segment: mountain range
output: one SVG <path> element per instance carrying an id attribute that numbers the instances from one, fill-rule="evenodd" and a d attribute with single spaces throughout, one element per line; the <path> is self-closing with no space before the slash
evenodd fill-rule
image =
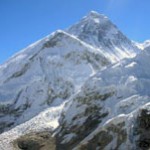
<path id="1" fill-rule="evenodd" d="M 150 147 L 150 106 L 149 98 L 150 94 L 150 39 L 143 43 L 138 43 L 127 38 L 105 15 L 99 14 L 94 11 L 92 11 L 84 17 L 79 22 L 64 30 L 57 30 L 46 37 L 30 45 L 13 56 L 0 67 L 0 150 L 148 150 Z"/>

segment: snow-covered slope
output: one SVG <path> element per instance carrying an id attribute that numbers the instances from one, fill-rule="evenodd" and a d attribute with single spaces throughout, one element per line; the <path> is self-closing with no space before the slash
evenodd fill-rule
<path id="1" fill-rule="evenodd" d="M 150 46 L 150 40 L 147 40 L 142 43 L 134 42 L 133 42 L 139 49 L 143 50 L 148 47 Z"/>
<path id="2" fill-rule="evenodd" d="M 98 149 L 111 150 L 111 148 L 119 150 L 125 150 L 123 149 L 133 150 L 138 149 L 142 150 L 145 145 L 143 144 L 148 141 L 149 127 L 149 97 L 150 90 L 149 92 L 150 80 L 149 82 L 150 72 L 149 67 L 150 63 L 149 59 L 150 55 L 150 49 L 146 49 L 148 50 L 143 51 L 133 59 L 127 59 L 110 66 L 103 70 L 90 77 L 84 84 L 79 91 L 70 97 L 70 99 L 60 106 L 56 107 L 49 108 L 41 113 L 36 117 L 25 123 L 20 125 L 9 131 L 1 134 L 0 139 L 0 147 L 6 149 L 11 150 L 14 145 L 14 140 L 16 143 L 16 139 L 20 139 L 22 135 L 35 132 L 46 132 L 44 131 L 50 132 L 52 128 L 58 127 L 54 134 L 56 137 L 55 141 L 57 145 L 53 143 L 53 145 L 57 146 L 57 149 L 65 150 L 70 149 L 80 150 L 84 149 L 86 150 L 91 149 L 95 150 Z M 62 108 L 63 110 L 61 115 Z"/>
<path id="3" fill-rule="evenodd" d="M 148 135 L 150 132 L 149 125 L 150 115 L 149 117 L 150 75 L 150 60 L 150 48 L 148 47 L 142 52 L 128 39 L 119 31 L 115 25 L 110 22 L 108 18 L 104 16 L 92 11 L 78 23 L 65 31 L 58 30 L 50 35 L 24 49 L 8 60 L 7 62 L 0 66 L 0 132 L 4 132 L 0 136 L 0 150 L 20 150 L 24 149 L 41 150 L 52 150 L 56 149 L 61 150 L 109 150 L 113 149 L 120 150 L 142 150 L 146 143 L 148 149 L 150 146 Z M 148 127 L 144 124 L 148 122 Z"/>
<path id="4" fill-rule="evenodd" d="M 58 136 L 60 139 L 60 147 L 63 147 L 65 149 L 77 149 L 101 149 L 110 150 L 113 146 L 113 149 L 122 150 L 126 149 L 130 150 L 141 149 L 141 150 L 145 147 L 144 143 L 147 143 L 146 148 L 149 148 L 149 139 L 148 135 L 149 131 L 149 114 L 150 86 L 150 71 L 149 67 L 150 63 L 150 48 L 146 50 L 141 52 L 136 58 L 132 59 L 128 59 L 115 64 L 100 72 L 90 78 L 84 85 L 79 93 L 70 101 L 69 101 L 68 105 L 64 111 L 61 122 L 61 126 L 58 132 Z M 139 119 L 142 118 L 140 121 L 144 124 L 143 125 L 139 124 Z M 145 133 L 147 129 L 148 133 Z M 75 148 L 74 145 L 78 146 Z"/>
<path id="5" fill-rule="evenodd" d="M 7 127 L 14 126 L 30 119 L 36 115 L 41 111 L 50 106 L 60 105 L 64 101 L 66 100 L 79 89 L 82 84 L 89 76 L 94 74 L 96 71 L 109 64 L 109 61 L 100 53 L 96 51 L 96 50 L 73 36 L 66 33 L 62 31 L 56 31 L 56 32 L 31 46 L 12 57 L 9 61 L 4 64 L 0 66 L 0 118 L 1 116 L 0 130 L 3 131 Z"/>
<path id="6" fill-rule="evenodd" d="M 124 58 L 127 58 L 134 57 L 137 52 L 138 52 L 138 48 L 121 32 L 118 29 L 106 16 L 96 13 L 98 12 L 91 11 L 88 15 L 84 17 L 81 21 L 67 29 L 67 32 L 74 35 L 83 41 L 95 47 L 100 51 L 109 59 L 113 62 L 115 62 Z"/>

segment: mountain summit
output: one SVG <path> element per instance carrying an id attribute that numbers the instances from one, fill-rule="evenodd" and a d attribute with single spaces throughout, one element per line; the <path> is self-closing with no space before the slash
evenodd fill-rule
<path id="1" fill-rule="evenodd" d="M 95 11 L 92 11 L 88 13 L 87 16 L 83 17 L 86 18 L 88 18 L 98 23 L 101 23 L 99 22 L 98 21 L 98 20 L 101 21 L 102 21 L 106 20 L 104 21 L 109 20 L 108 17 L 102 14 L 99 14 L 99 13 Z M 97 19 L 97 20 L 96 20 L 96 19 Z"/>
<path id="2" fill-rule="evenodd" d="M 84 17 L 77 23 L 64 31 L 58 30 L 44 38 L 34 43 L 10 58 L 7 62 L 0 66 L 0 150 L 85 150 L 109 150 L 113 149 L 120 150 L 141 150 L 150 148 L 149 136 L 150 130 L 150 105 L 149 101 L 150 91 L 150 67 L 150 48 L 148 43 L 146 47 L 142 52 L 136 47 L 137 43 L 130 40 L 105 16 L 93 11 Z"/>
<path id="3" fill-rule="evenodd" d="M 138 48 L 118 29 L 105 15 L 98 14 L 97 12 L 93 11 L 92 11 L 86 16 L 82 18 L 79 22 L 67 29 L 67 32 L 74 35 L 78 38 L 87 43 L 93 46 L 103 53 L 110 61 L 115 62 L 124 58 L 134 57 L 137 52 L 138 52 Z"/>

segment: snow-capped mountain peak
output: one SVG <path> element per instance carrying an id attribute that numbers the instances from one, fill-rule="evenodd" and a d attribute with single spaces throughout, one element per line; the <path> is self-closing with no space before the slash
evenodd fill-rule
<path id="1" fill-rule="evenodd" d="M 88 13 L 90 14 L 86 15 L 88 16 L 82 17 L 87 20 L 92 21 L 92 20 L 98 23 L 102 22 L 103 21 L 108 21 L 108 17 L 102 14 L 99 14 L 99 13 L 95 11 L 92 11 Z"/>
<path id="2" fill-rule="evenodd" d="M 115 26 L 109 19 L 109 18 L 104 15 L 102 15 L 92 11 L 88 15 L 84 17 L 77 23 L 66 30 L 69 34 L 71 34 L 75 36 L 81 40 L 91 45 L 96 48 L 97 48 L 112 62 L 115 62 L 120 60 L 124 58 L 127 58 L 134 57 L 137 52 L 138 52 L 138 48 Z"/>
<path id="3" fill-rule="evenodd" d="M 98 30 L 104 30 L 108 32 L 112 28 L 109 28 L 110 26 L 113 27 L 112 26 L 118 30 L 115 26 L 116 25 L 113 25 L 107 17 L 101 14 L 96 13 L 98 12 L 91 11 L 87 16 L 83 17 L 79 22 L 72 26 L 68 29 L 67 28 L 67 32 L 72 34 L 78 37 L 79 38 L 83 38 L 79 36 L 81 35 L 80 34 L 84 33 L 85 34 L 89 34 L 89 36 L 91 35 L 98 36 L 97 33 L 98 35 Z M 106 25 L 107 23 L 107 27 L 105 28 L 104 29 L 104 25 Z"/>
<path id="4" fill-rule="evenodd" d="M 88 15 L 91 16 L 89 15 L 94 16 L 100 17 L 99 16 L 103 14 L 99 14 L 98 12 L 91 10 L 93 11 L 90 11 Z M 103 16 L 104 16 L 105 15 L 103 15 Z"/>

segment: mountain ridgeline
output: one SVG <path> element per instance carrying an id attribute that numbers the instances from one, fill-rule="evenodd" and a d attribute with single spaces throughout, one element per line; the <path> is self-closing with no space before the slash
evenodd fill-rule
<path id="1" fill-rule="evenodd" d="M 142 44 L 130 40 L 105 16 L 92 10 L 88 15 L 84 17 L 77 23 L 65 30 L 58 30 L 24 49 L 13 56 L 5 63 L 0 66 L 0 150 L 148 150 L 150 147 L 150 105 L 149 101 L 150 91 L 150 60 L 150 44 L 149 40 Z"/>

